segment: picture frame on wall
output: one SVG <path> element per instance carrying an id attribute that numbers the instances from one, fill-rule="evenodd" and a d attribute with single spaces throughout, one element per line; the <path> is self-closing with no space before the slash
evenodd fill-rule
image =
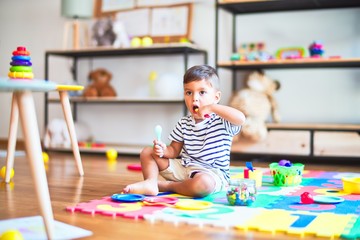
<path id="1" fill-rule="evenodd" d="M 125 1 L 119 1 L 117 5 L 106 1 L 107 0 L 96 0 L 96 4 L 94 16 L 97 18 L 110 17 L 115 21 L 122 21 L 125 27 L 126 31 L 130 37 L 141 37 L 148 36 L 152 38 L 154 43 L 162 43 L 179 42 L 185 39 L 187 40 L 191 40 L 192 21 L 192 3 L 169 5 L 163 5 L 140 7 L 137 5 L 135 0 L 131 1 L 134 4 L 126 3 L 120 4 Z M 170 3 L 175 1 L 166 1 Z M 134 5 L 134 8 L 128 8 Z M 143 1 L 144 4 L 149 2 Z M 105 7 L 101 6 L 105 3 Z M 101 10 L 106 8 L 106 11 Z M 114 11 L 107 11 L 110 9 Z"/>

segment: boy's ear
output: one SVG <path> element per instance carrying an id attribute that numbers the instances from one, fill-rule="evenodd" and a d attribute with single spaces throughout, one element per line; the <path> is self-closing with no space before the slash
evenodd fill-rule
<path id="1" fill-rule="evenodd" d="M 221 92 L 219 91 L 217 91 L 215 97 L 215 102 L 213 103 L 218 104 L 220 102 L 221 96 Z"/>

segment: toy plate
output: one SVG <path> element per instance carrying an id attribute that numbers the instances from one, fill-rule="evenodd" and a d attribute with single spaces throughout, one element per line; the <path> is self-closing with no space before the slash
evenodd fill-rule
<path id="1" fill-rule="evenodd" d="M 318 196 L 313 196 L 313 198 L 314 202 L 319 203 L 330 204 L 334 204 L 339 203 L 344 201 L 344 198 L 334 196 L 330 196 L 316 195 Z"/>
<path id="2" fill-rule="evenodd" d="M 180 209 L 187 210 L 201 210 L 209 208 L 213 205 L 212 204 L 211 202 L 195 200 L 187 199 L 183 199 L 181 200 L 175 204 L 175 207 Z"/>
<path id="3" fill-rule="evenodd" d="M 142 201 L 145 197 L 144 195 L 138 194 L 113 194 L 111 197 L 111 198 L 113 201 L 122 202 L 135 202 Z"/>
<path id="4" fill-rule="evenodd" d="M 175 204 L 178 200 L 178 198 L 172 197 L 160 197 L 154 196 L 156 197 L 146 197 L 142 200 L 145 202 L 145 201 L 149 203 L 155 204 L 159 203 L 160 204 L 164 203 L 169 204 Z"/>

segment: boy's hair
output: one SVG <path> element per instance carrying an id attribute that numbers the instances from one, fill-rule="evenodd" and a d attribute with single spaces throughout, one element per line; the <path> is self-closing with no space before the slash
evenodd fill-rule
<path id="1" fill-rule="evenodd" d="M 216 90 L 220 90 L 220 83 L 219 78 L 214 68 L 208 65 L 197 65 L 188 69 L 184 75 L 183 79 L 183 83 L 184 85 L 191 82 L 204 80 L 210 83 L 212 87 L 216 89 Z"/>

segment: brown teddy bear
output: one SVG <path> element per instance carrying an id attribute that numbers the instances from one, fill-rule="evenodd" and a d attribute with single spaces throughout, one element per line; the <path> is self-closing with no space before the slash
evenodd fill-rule
<path id="1" fill-rule="evenodd" d="M 280 118 L 276 101 L 272 94 L 280 88 L 280 83 L 267 77 L 262 71 L 255 71 L 250 74 L 246 80 L 246 87 L 234 94 L 230 101 L 230 106 L 240 110 L 246 115 L 246 121 L 242 128 L 241 133 L 236 138 L 243 138 L 255 142 L 264 140 L 267 136 L 268 132 L 265 124 L 271 112 L 273 122 L 279 122 Z"/>
<path id="2" fill-rule="evenodd" d="M 112 78 L 112 74 L 108 71 L 106 69 L 100 68 L 89 73 L 89 79 L 91 82 L 85 89 L 83 93 L 84 98 L 85 97 L 113 97 L 117 95 L 115 90 L 110 84 L 110 82 Z"/>

